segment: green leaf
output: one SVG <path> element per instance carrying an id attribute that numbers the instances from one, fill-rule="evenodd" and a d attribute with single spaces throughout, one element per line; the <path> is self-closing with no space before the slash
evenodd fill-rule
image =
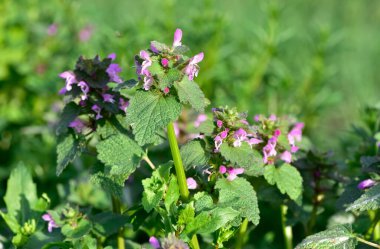
<path id="1" fill-rule="evenodd" d="M 188 169 L 192 167 L 198 166 L 202 166 L 207 164 L 210 156 L 206 151 L 205 148 L 205 144 L 203 141 L 199 140 L 192 140 L 181 147 L 180 152 L 185 168 Z"/>
<path id="2" fill-rule="evenodd" d="M 104 237 L 107 237 L 113 234 L 117 233 L 119 228 L 124 226 L 128 221 L 128 217 L 123 215 L 117 214 L 110 212 L 104 212 L 96 215 L 91 218 L 93 222 L 93 231 L 94 231 L 98 234 Z"/>
<path id="3" fill-rule="evenodd" d="M 166 44 L 155 41 L 151 41 L 151 45 L 152 45 L 159 51 L 168 51 L 170 49 Z"/>
<path id="4" fill-rule="evenodd" d="M 105 164 L 108 172 L 112 175 L 117 175 L 122 176 L 125 180 L 135 171 L 139 163 L 144 152 L 138 144 L 133 140 L 124 134 L 118 133 L 118 134 L 109 136 L 108 138 L 98 143 L 96 147 L 98 152 L 98 159 Z"/>
<path id="5" fill-rule="evenodd" d="M 204 108 L 206 107 L 206 100 L 204 94 L 197 83 L 193 81 L 191 81 L 185 76 L 180 82 L 176 82 L 174 85 L 177 90 L 178 95 L 180 102 L 185 104 L 189 104 L 198 112 L 204 112 Z"/>
<path id="6" fill-rule="evenodd" d="M 144 189 L 142 200 L 142 204 L 146 212 L 150 212 L 153 209 L 158 206 L 158 205 L 162 199 L 165 192 L 166 186 L 165 184 L 169 181 L 169 176 L 171 164 L 160 165 L 153 173 L 151 177 L 146 179 L 142 180 L 142 184 Z"/>
<path id="7" fill-rule="evenodd" d="M 216 183 L 215 188 L 219 190 L 219 200 L 218 205 L 224 207 L 231 207 L 236 210 L 240 212 L 241 217 L 248 218 L 248 220 L 253 222 L 256 226 L 259 222 L 260 217 L 259 216 L 258 202 L 257 200 L 256 193 L 250 183 L 244 178 L 239 177 L 232 181 L 229 181 L 225 179 L 219 179 Z"/>
<path id="8" fill-rule="evenodd" d="M 68 133 L 58 137 L 57 152 L 57 165 L 56 172 L 57 176 L 59 176 L 69 163 L 73 161 L 76 157 L 80 155 L 82 150 L 82 147 L 79 140 L 75 138 L 73 134 Z"/>
<path id="9" fill-rule="evenodd" d="M 178 200 L 180 196 L 179 188 L 176 176 L 174 175 L 172 175 L 170 179 L 169 185 L 167 190 L 166 193 L 164 204 L 165 204 L 166 210 L 168 210 L 169 212 L 171 204 L 176 203 Z"/>
<path id="10" fill-rule="evenodd" d="M 219 229 L 224 226 L 229 222 L 233 221 L 235 218 L 239 216 L 239 211 L 236 210 L 230 207 L 218 207 L 211 210 L 202 212 L 198 215 L 189 223 L 186 226 L 184 233 L 188 234 L 197 233 L 211 233 Z"/>
<path id="11" fill-rule="evenodd" d="M 64 225 L 61 230 L 62 234 L 69 238 L 76 239 L 81 237 L 85 235 L 90 232 L 92 226 L 90 222 L 87 220 L 83 218 L 74 226 L 74 227 L 69 224 Z"/>
<path id="12" fill-rule="evenodd" d="M 10 221 L 11 226 L 15 228 L 15 224 L 12 224 L 17 220 L 19 225 L 23 225 L 28 218 L 30 210 L 38 200 L 37 195 L 36 185 L 33 183 L 32 176 L 28 169 L 21 163 L 14 169 L 13 169 L 7 183 L 7 189 L 5 194 L 4 199 L 7 209 L 7 216 L 6 221 Z"/>
<path id="13" fill-rule="evenodd" d="M 301 202 L 302 194 L 302 177 L 296 168 L 288 164 L 283 164 L 277 168 L 273 165 L 268 165 L 265 167 L 264 176 L 268 183 L 272 185 L 276 184 L 281 193 L 284 194 L 286 193 L 291 199 L 297 202 Z"/>
<path id="14" fill-rule="evenodd" d="M 320 232 L 316 234 L 309 236 L 300 243 L 295 249 L 310 249 L 314 248 L 327 249 L 354 249 L 357 244 L 357 240 L 355 236 L 352 232 L 352 228 L 348 225 L 339 225 L 325 231 Z"/>
<path id="15" fill-rule="evenodd" d="M 76 104 L 73 102 L 69 102 L 64 108 L 61 114 L 61 117 L 58 123 L 56 131 L 56 134 L 59 135 L 67 132 L 68 128 L 68 126 L 80 113 L 80 107 Z"/>
<path id="16" fill-rule="evenodd" d="M 136 141 L 141 145 L 154 142 L 157 138 L 156 134 L 159 130 L 164 128 L 171 122 L 176 120 L 181 111 L 181 104 L 172 96 L 165 97 L 161 94 L 148 91 L 138 91 L 130 101 L 130 105 L 128 109 L 127 122 L 131 124 Z"/>
<path id="17" fill-rule="evenodd" d="M 167 72 L 160 75 L 159 76 L 159 86 L 161 90 L 163 90 L 167 87 L 171 87 L 174 83 L 179 81 L 183 77 L 183 73 L 180 71 L 176 69 L 169 69 Z"/>
<path id="18" fill-rule="evenodd" d="M 347 207 L 346 211 L 358 211 L 362 212 L 368 210 L 376 210 L 380 208 L 380 184 L 378 184 L 365 191 L 364 194 L 361 195 L 359 199 L 358 199 Z"/>
<path id="19" fill-rule="evenodd" d="M 74 241 L 74 248 L 72 249 L 97 249 L 97 243 L 96 239 L 91 237 L 92 236 L 87 235 L 79 239 Z"/>
<path id="20" fill-rule="evenodd" d="M 193 208 L 191 204 L 187 204 L 184 209 L 180 210 L 177 223 L 177 226 L 182 226 L 182 227 L 188 224 L 194 220 L 195 214 L 194 208 Z"/>
<path id="21" fill-rule="evenodd" d="M 120 197 L 122 196 L 122 193 L 124 185 L 124 181 L 125 181 L 124 177 L 120 177 L 115 175 L 106 175 L 102 172 L 98 172 L 94 174 L 90 177 L 90 182 L 100 187 L 105 191 L 110 194 L 113 195 Z"/>
<path id="22" fill-rule="evenodd" d="M 221 146 L 220 151 L 222 155 L 225 159 L 229 161 L 237 167 L 242 167 L 251 175 L 255 176 L 259 176 L 263 174 L 264 165 L 261 154 L 257 151 L 252 149 L 247 143 L 243 143 L 240 147 L 235 147 L 231 146 L 227 143 L 223 143 Z"/>
<path id="23" fill-rule="evenodd" d="M 198 212 L 210 209 L 213 207 L 213 201 L 212 197 L 205 192 L 199 192 L 194 195 L 195 204 L 194 202 L 194 204 L 196 212 Z"/>

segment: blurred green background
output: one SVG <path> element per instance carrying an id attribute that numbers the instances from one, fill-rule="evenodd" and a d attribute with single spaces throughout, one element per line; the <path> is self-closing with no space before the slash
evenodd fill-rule
<path id="1" fill-rule="evenodd" d="M 1 0 L 0 6 L 0 197 L 5 193 L 5 181 L 11 169 L 20 161 L 30 166 L 42 190 L 53 184 L 69 181 L 65 177 L 57 178 L 55 174 L 55 143 L 54 126 L 62 106 L 62 98 L 56 93 L 65 83 L 57 77 L 60 72 L 73 68 L 76 60 L 80 54 L 91 57 L 97 54 L 104 56 L 115 51 L 122 66 L 124 78 L 134 77 L 133 56 L 141 49 L 149 47 L 149 41 L 154 40 L 171 43 L 174 30 L 180 27 L 184 32 L 183 43 L 189 46 L 192 54 L 202 51 L 206 54 L 197 80 L 214 106 L 225 105 L 236 106 L 242 111 L 248 110 L 251 118 L 257 113 L 285 115 L 290 113 L 306 123 L 306 132 L 318 149 L 325 150 L 333 149 L 338 154 L 345 155 L 340 140 L 349 133 L 349 125 L 355 122 L 362 107 L 380 100 L 380 59 L 380 1 L 366 0 L 332 0 L 308 1 L 304 0 L 272 1 L 242 0 L 237 1 L 205 0 L 201 1 L 185 0 L 124 1 L 120 0 L 82 0 L 78 1 L 58 0 Z"/>

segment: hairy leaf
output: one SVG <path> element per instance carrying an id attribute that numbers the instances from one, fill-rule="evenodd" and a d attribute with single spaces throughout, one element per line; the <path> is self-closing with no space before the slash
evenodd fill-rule
<path id="1" fill-rule="evenodd" d="M 365 191 L 364 194 L 361 195 L 359 199 L 358 199 L 347 207 L 346 211 L 358 211 L 362 212 L 368 210 L 375 210 L 379 209 L 380 205 L 380 184 L 378 184 Z"/>
<path id="2" fill-rule="evenodd" d="M 79 139 L 75 138 L 76 137 L 72 134 L 68 133 L 58 137 L 57 152 L 57 165 L 56 172 L 57 176 L 59 176 L 69 163 L 73 161 L 75 158 L 81 154 L 82 148 Z"/>
<path id="3" fill-rule="evenodd" d="M 112 175 L 106 175 L 102 172 L 96 172 L 98 173 L 92 175 L 90 179 L 91 182 L 96 185 L 100 187 L 105 191 L 110 194 L 113 195 L 120 197 L 122 196 L 122 193 L 124 185 L 124 177 L 114 176 L 116 175 L 110 176 Z"/>
<path id="4" fill-rule="evenodd" d="M 213 205 L 213 201 L 212 197 L 205 192 L 199 192 L 194 195 L 195 202 L 194 204 L 196 212 L 198 212 L 206 210 L 211 209 Z"/>
<path id="5" fill-rule="evenodd" d="M 165 199 L 164 203 L 167 210 L 171 210 L 170 209 L 171 204 L 176 203 L 178 200 L 180 196 L 179 187 L 177 181 L 177 179 L 175 175 L 172 175 L 169 182 L 168 188 L 166 192 Z"/>
<path id="6" fill-rule="evenodd" d="M 201 166 L 206 165 L 209 159 L 209 155 L 206 151 L 204 147 L 205 147 L 205 143 L 203 141 L 199 140 L 192 140 L 181 147 L 180 151 L 183 162 L 186 169 L 188 169 L 194 166 Z"/>
<path id="7" fill-rule="evenodd" d="M 313 235 L 309 236 L 305 239 L 298 245 L 297 245 L 295 249 L 310 249 L 314 248 L 323 249 L 354 249 L 357 244 L 357 240 L 355 236 L 352 232 L 351 226 L 347 225 L 339 225 L 327 230 L 318 233 Z"/>
<path id="8" fill-rule="evenodd" d="M 219 179 L 216 183 L 215 188 L 219 190 L 219 200 L 218 204 L 223 207 L 231 207 L 236 210 L 240 212 L 241 217 L 248 218 L 248 220 L 253 222 L 253 224 L 257 225 L 260 219 L 259 214 L 258 204 L 257 200 L 256 193 L 250 183 L 246 179 L 239 177 L 232 181 L 229 181 L 225 179 Z"/>
<path id="9" fill-rule="evenodd" d="M 148 92 L 144 91 L 138 91 L 130 102 L 130 105 L 128 109 L 127 122 L 131 124 L 136 141 L 141 145 L 152 143 L 157 140 L 157 132 L 167 126 L 171 122 L 177 119 L 181 111 L 181 104 L 172 96 L 165 97 L 159 93 Z"/>
<path id="10" fill-rule="evenodd" d="M 199 112 L 203 112 L 205 107 L 206 107 L 206 100 L 204 94 L 197 83 L 188 79 L 188 77 L 183 77 L 183 78 L 180 82 L 176 82 L 174 85 L 177 90 L 178 95 L 180 102 L 186 104 L 190 104 L 195 110 Z"/>
<path id="11" fill-rule="evenodd" d="M 69 124 L 80 114 L 80 107 L 76 104 L 73 102 L 69 102 L 64 108 L 61 114 L 61 116 L 56 129 L 56 134 L 59 135 L 67 132 Z"/>
<path id="12" fill-rule="evenodd" d="M 302 178 L 300 174 L 296 168 L 288 164 L 283 164 L 277 168 L 273 165 L 268 165 L 265 167 L 264 176 L 268 183 L 272 185 L 276 184 L 281 193 L 286 194 L 293 200 L 300 203 L 302 196 Z"/>

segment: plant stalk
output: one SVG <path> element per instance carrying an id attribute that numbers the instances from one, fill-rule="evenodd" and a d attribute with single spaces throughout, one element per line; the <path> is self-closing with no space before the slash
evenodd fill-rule
<path id="1" fill-rule="evenodd" d="M 243 246 L 245 241 L 245 237 L 248 225 L 248 220 L 249 219 L 245 218 L 242 223 L 238 232 L 238 235 L 235 247 L 237 249 L 241 249 Z"/>
<path id="2" fill-rule="evenodd" d="M 125 249 L 124 231 L 124 229 L 125 228 L 121 227 L 118 232 L 117 237 L 117 249 Z M 122 214 L 121 202 L 119 198 L 115 196 L 112 196 L 112 200 L 113 212 L 117 214 Z"/>
<path id="3" fill-rule="evenodd" d="M 359 242 L 366 244 L 375 248 L 380 248 L 380 245 L 374 243 L 363 239 L 359 237 L 356 237 Z"/>
<path id="4" fill-rule="evenodd" d="M 175 168 L 177 178 L 179 186 L 180 194 L 181 198 L 186 202 L 189 198 L 189 191 L 187 185 L 186 177 L 180 153 L 179 148 L 175 134 L 174 127 L 172 122 L 170 122 L 167 127 L 167 131 L 168 139 Z M 196 234 L 194 234 L 190 242 L 192 248 L 195 249 L 200 249 L 198 240 Z"/>
<path id="5" fill-rule="evenodd" d="M 292 241 L 293 239 L 292 227 L 286 225 L 286 216 L 288 207 L 286 205 L 282 204 L 280 208 L 281 208 L 281 218 L 282 228 L 284 239 L 285 248 L 288 249 L 293 249 Z"/>

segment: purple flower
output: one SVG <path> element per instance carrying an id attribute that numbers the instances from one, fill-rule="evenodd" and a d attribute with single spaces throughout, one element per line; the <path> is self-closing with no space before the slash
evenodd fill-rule
<path id="1" fill-rule="evenodd" d="M 240 147 L 243 141 L 245 141 L 247 138 L 247 133 L 244 129 L 240 128 L 236 131 L 235 131 L 233 136 L 235 139 L 234 144 L 233 142 L 234 147 Z"/>
<path id="2" fill-rule="evenodd" d="M 166 68 L 166 66 L 167 68 L 169 64 L 169 60 L 166 58 L 162 58 L 161 61 L 162 66 Z"/>
<path id="3" fill-rule="evenodd" d="M 274 136 L 278 138 L 281 134 L 281 131 L 278 129 L 277 128 L 274 132 Z"/>
<path id="4" fill-rule="evenodd" d="M 222 140 L 221 136 L 217 135 L 214 139 L 215 149 L 215 151 L 219 151 L 219 149 L 223 142 L 223 138 Z"/>
<path id="5" fill-rule="evenodd" d="M 227 172 L 227 168 L 223 165 L 222 164 L 219 168 L 219 173 L 224 174 Z"/>
<path id="6" fill-rule="evenodd" d="M 292 159 L 292 156 L 290 152 L 289 151 L 285 151 L 281 154 L 280 159 L 286 162 L 287 163 L 291 163 Z"/>
<path id="7" fill-rule="evenodd" d="M 85 123 L 81 120 L 77 118 L 68 124 L 69 127 L 74 129 L 77 133 L 81 133 L 82 131 L 85 127 Z"/>
<path id="8" fill-rule="evenodd" d="M 116 54 L 114 53 L 112 53 L 108 55 L 107 58 L 111 59 L 112 61 L 116 59 Z"/>
<path id="9" fill-rule="evenodd" d="M 187 178 L 187 183 L 188 189 L 196 189 L 197 187 L 197 183 L 192 177 L 188 177 L 190 178 Z"/>
<path id="10" fill-rule="evenodd" d="M 149 238 L 149 242 L 150 244 L 153 248 L 158 249 L 160 248 L 160 243 L 158 239 L 156 237 L 152 236 Z"/>
<path id="11" fill-rule="evenodd" d="M 237 177 L 237 175 L 245 173 L 244 172 L 244 168 L 234 168 L 230 167 L 227 169 L 227 173 L 228 175 L 227 180 L 232 181 Z"/>
<path id="12" fill-rule="evenodd" d="M 298 142 L 302 140 L 302 130 L 304 127 L 304 123 L 296 123 L 292 129 L 288 134 L 288 140 L 290 145 L 295 145 L 295 141 L 299 141 Z"/>
<path id="13" fill-rule="evenodd" d="M 274 161 L 269 157 L 273 157 L 277 155 L 277 152 L 275 148 L 277 143 L 277 137 L 273 137 L 268 140 L 267 146 L 266 144 L 263 148 L 263 152 L 264 156 L 263 159 L 264 163 L 271 163 Z"/>
<path id="14" fill-rule="evenodd" d="M 261 120 L 262 116 L 261 114 L 258 114 L 254 116 L 254 121 L 259 122 Z"/>
<path id="15" fill-rule="evenodd" d="M 276 115 L 272 114 L 271 114 L 268 119 L 271 121 L 276 121 L 277 119 Z"/>
<path id="16" fill-rule="evenodd" d="M 86 82 L 82 81 L 81 80 L 78 84 L 78 85 L 81 89 L 81 90 L 83 93 L 82 97 L 81 95 L 81 100 L 86 100 L 88 96 L 87 95 L 87 94 L 89 91 L 90 90 L 89 87 Z"/>
<path id="17" fill-rule="evenodd" d="M 129 101 L 122 99 L 124 98 L 119 98 L 119 109 L 120 109 L 125 112 L 126 112 L 126 110 L 129 105 Z"/>
<path id="18" fill-rule="evenodd" d="M 50 214 L 47 213 L 43 215 L 42 218 L 43 220 L 48 222 L 48 229 L 49 233 L 51 233 L 53 229 L 53 228 L 57 228 L 59 227 L 55 222 Z"/>
<path id="19" fill-rule="evenodd" d="M 204 53 L 202 52 L 193 57 L 189 60 L 189 64 L 186 66 L 185 70 L 185 74 L 188 75 L 189 80 L 193 80 L 195 76 L 196 77 L 197 77 L 199 70 L 199 66 L 196 64 L 202 61 L 204 57 Z"/>
<path id="20" fill-rule="evenodd" d="M 296 153 L 299 149 L 297 146 L 293 145 L 291 147 L 291 153 Z"/>
<path id="21" fill-rule="evenodd" d="M 85 42 L 87 41 L 91 38 L 93 31 L 93 27 L 89 25 L 87 25 L 87 26 L 80 30 L 79 35 L 79 39 L 81 42 Z"/>
<path id="22" fill-rule="evenodd" d="M 173 47 L 181 46 L 182 45 L 181 41 L 182 37 L 182 30 L 177 28 L 174 34 L 173 45 Z"/>
<path id="23" fill-rule="evenodd" d="M 140 56 L 143 60 L 140 74 L 145 74 L 145 70 L 146 72 L 149 66 L 150 67 L 152 65 L 152 61 L 150 57 L 148 52 L 144 50 L 141 50 L 140 52 Z"/>
<path id="24" fill-rule="evenodd" d="M 54 23 L 50 25 L 49 26 L 47 30 L 47 34 L 50 36 L 54 36 L 57 32 L 58 28 L 58 25 Z"/>
<path id="25" fill-rule="evenodd" d="M 65 79 L 66 81 L 66 91 L 71 91 L 72 89 L 72 84 L 77 83 L 77 81 L 74 73 L 70 71 L 66 71 L 62 73 L 58 76 L 61 78 Z"/>
<path id="26" fill-rule="evenodd" d="M 58 93 L 61 95 L 62 95 L 66 94 L 67 90 L 66 91 L 66 87 L 64 87 L 60 89 Z"/>
<path id="27" fill-rule="evenodd" d="M 227 127 L 225 130 L 220 133 L 221 138 L 224 139 L 228 136 L 229 129 Z"/>
<path id="28" fill-rule="evenodd" d="M 216 123 L 218 128 L 221 128 L 223 126 L 223 122 L 221 120 L 217 120 L 217 122 Z"/>
<path id="29" fill-rule="evenodd" d="M 194 121 L 194 126 L 197 127 L 198 127 L 204 122 L 207 120 L 207 115 L 203 114 L 202 114 L 198 115 L 198 116 L 195 122 Z"/>
<path id="30" fill-rule="evenodd" d="M 240 122 L 246 125 L 249 125 L 248 121 L 244 119 L 243 119 L 241 120 L 240 121 Z"/>
<path id="31" fill-rule="evenodd" d="M 144 83 L 143 86 L 144 90 L 148 91 L 153 84 L 154 82 L 153 78 L 149 71 L 145 71 Z"/>
<path id="32" fill-rule="evenodd" d="M 96 115 L 95 119 L 97 120 L 103 118 L 103 116 L 101 114 L 101 109 L 98 105 L 94 104 L 96 105 L 93 105 L 91 109 L 96 113 Z"/>
<path id="33" fill-rule="evenodd" d="M 369 188 L 375 185 L 376 183 L 377 182 L 371 179 L 367 179 L 362 181 L 358 184 L 358 186 L 357 187 L 362 190 Z"/>
<path id="34" fill-rule="evenodd" d="M 104 102 L 114 103 L 115 102 L 114 97 L 114 96 L 110 94 L 104 93 L 105 94 L 101 94 L 103 98 Z"/>
<path id="35" fill-rule="evenodd" d="M 121 83 L 124 81 L 120 78 L 119 73 L 122 71 L 119 65 L 115 63 L 111 63 L 113 64 L 110 64 L 106 71 L 110 79 L 110 81 L 117 83 Z"/>
<path id="36" fill-rule="evenodd" d="M 247 140 L 247 142 L 250 146 L 252 149 L 252 145 L 256 145 L 263 142 L 261 139 L 255 138 L 251 138 Z"/>

